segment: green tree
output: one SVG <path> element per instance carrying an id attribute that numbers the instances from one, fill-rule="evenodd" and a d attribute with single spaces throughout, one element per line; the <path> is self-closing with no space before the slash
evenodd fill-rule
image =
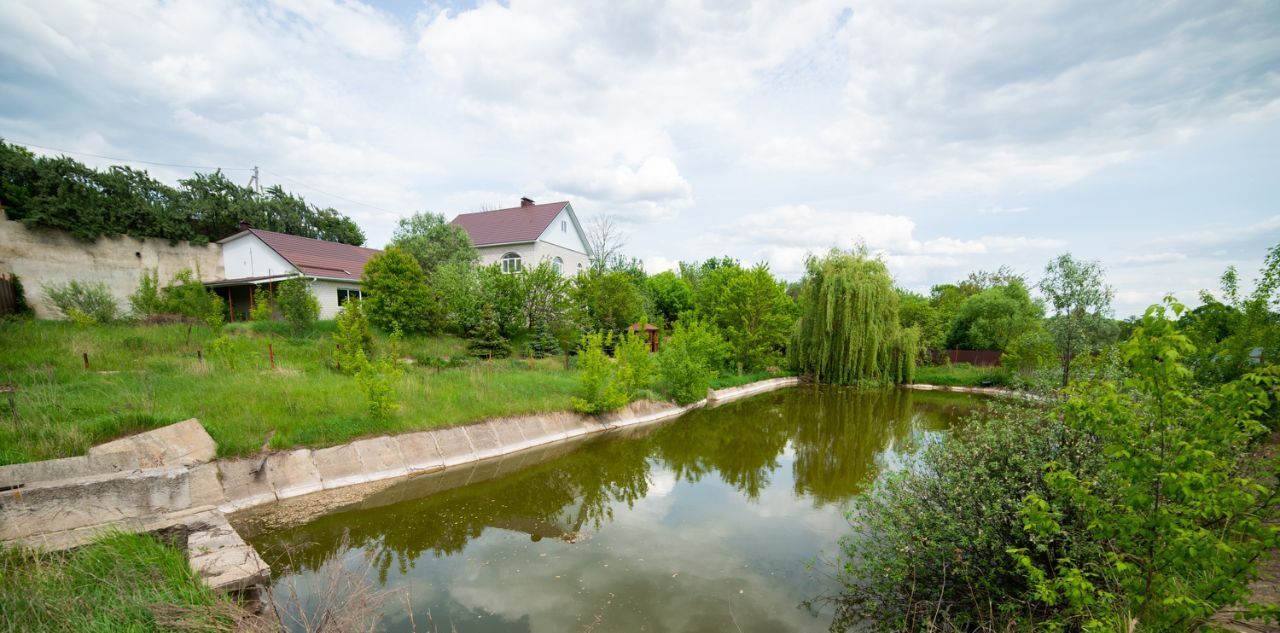
<path id="1" fill-rule="evenodd" d="M 588 329 L 619 333 L 642 316 L 643 296 L 634 279 L 630 274 L 620 271 L 605 271 L 593 268 L 580 274 L 573 280 L 572 297 L 582 314 L 581 321 Z"/>
<path id="2" fill-rule="evenodd" d="M 580 386 L 578 394 L 572 398 L 572 405 L 578 411 L 589 414 L 597 414 L 621 408 L 629 402 L 625 383 L 619 375 L 616 365 L 605 352 L 605 348 L 613 345 L 613 332 L 597 332 L 584 336 L 578 356 L 579 376 Z"/>
<path id="3" fill-rule="evenodd" d="M 721 371 L 730 353 L 729 346 L 712 326 L 690 315 L 677 321 L 672 334 L 664 343 L 658 356 L 660 384 L 664 393 L 680 404 L 687 404 L 705 398 L 711 383 Z"/>
<path id="4" fill-rule="evenodd" d="M 960 305 L 953 319 L 946 343 L 948 348 L 961 349 L 1009 351 L 1024 337 L 1031 336 L 1043 328 L 1043 307 L 1031 297 L 1029 291 L 1021 281 L 1015 279 L 1006 284 L 989 288 L 966 298 Z"/>
<path id="5" fill-rule="evenodd" d="M 869 257 L 864 249 L 845 252 L 834 249 L 823 257 L 808 257 L 800 295 L 800 318 L 790 350 L 791 363 L 795 370 L 813 375 L 820 383 L 849 384 L 864 381 L 885 384 L 911 381 L 919 350 L 918 331 L 900 326 L 898 314 L 897 297 L 890 274 L 882 261 Z"/>
<path id="6" fill-rule="evenodd" d="M 446 328 L 455 333 L 465 335 L 471 332 L 479 323 L 482 307 L 485 303 L 482 296 L 480 272 L 473 265 L 452 263 L 439 267 L 430 281 L 439 293 Z"/>
<path id="7" fill-rule="evenodd" d="M 471 355 L 481 358 L 504 358 L 511 355 L 511 347 L 506 338 L 502 335 L 493 310 L 489 304 L 485 304 L 482 309 L 481 317 L 468 345 L 468 350 Z"/>
<path id="8" fill-rule="evenodd" d="M 647 278 L 645 288 L 655 312 L 666 323 L 673 323 L 681 313 L 693 308 L 693 290 L 689 282 L 671 271 L 666 271 Z"/>
<path id="9" fill-rule="evenodd" d="M 159 284 L 158 271 L 155 267 L 150 269 L 144 269 L 140 276 L 139 286 L 129 298 L 131 311 L 135 317 L 148 317 L 160 314 L 164 311 L 164 302 L 162 298 Z"/>
<path id="10" fill-rule="evenodd" d="M 521 278 L 519 273 L 506 273 L 501 270 L 500 265 L 495 263 L 478 269 L 479 287 L 479 300 L 482 305 L 489 305 L 502 333 L 508 337 L 515 336 L 526 324 L 524 309 L 525 305 Z"/>
<path id="11" fill-rule="evenodd" d="M 400 219 L 391 242 L 414 257 L 429 279 L 433 278 L 437 270 L 444 266 L 455 265 L 473 266 L 479 259 L 479 255 L 468 234 L 462 227 L 448 223 L 440 213 L 418 212 L 409 217 Z"/>
<path id="12" fill-rule="evenodd" d="M 949 326 L 949 319 L 944 320 L 941 310 L 931 302 L 929 298 L 914 292 L 898 289 L 900 325 L 904 327 L 915 327 L 920 333 L 920 343 L 923 349 L 939 350 L 945 348 L 947 332 L 945 328 Z"/>
<path id="13" fill-rule="evenodd" d="M 543 323 L 549 330 L 569 318 L 571 309 L 570 284 L 550 261 L 544 259 L 536 267 L 527 267 L 515 276 L 518 282 L 522 303 L 522 326 L 532 329 Z"/>
<path id="14" fill-rule="evenodd" d="M 438 295 L 428 287 L 426 277 L 416 260 L 410 255 L 398 247 L 391 245 L 386 250 L 370 259 L 365 265 L 362 280 L 362 291 L 368 295 L 363 307 L 371 324 L 385 331 L 399 330 L 405 333 L 438 333 L 443 325 L 443 310 Z"/>
<path id="15" fill-rule="evenodd" d="M 786 293 L 786 284 L 774 278 L 766 264 L 761 263 L 748 270 L 742 270 L 728 278 L 714 311 L 715 318 L 732 350 L 732 359 L 741 367 L 747 369 L 761 369 L 780 362 L 797 317 L 798 307 Z"/>
<path id="16" fill-rule="evenodd" d="M 1039 287 L 1054 312 L 1054 318 L 1050 320 L 1049 327 L 1056 340 L 1062 369 L 1062 386 L 1067 386 L 1070 380 L 1070 365 L 1076 355 L 1092 351 L 1105 342 L 1107 329 L 1114 290 L 1105 284 L 1103 267 L 1097 261 L 1077 261 L 1069 252 L 1049 261 Z"/>
<path id="17" fill-rule="evenodd" d="M 320 305 L 312 290 L 311 282 L 304 277 L 294 276 L 277 284 L 276 299 L 282 315 L 290 325 L 292 330 L 295 335 L 308 331 L 318 319 L 320 310 Z"/>
<path id="18" fill-rule="evenodd" d="M 175 273 L 168 283 L 161 291 L 163 303 L 163 313 L 184 316 L 216 327 L 221 325 L 226 305 L 221 297 L 205 287 L 193 270 L 185 268 Z"/>
<path id="19" fill-rule="evenodd" d="M 339 370 L 346 374 L 353 375 L 366 365 L 368 357 L 373 351 L 373 335 L 359 299 L 346 300 L 335 319 L 336 331 L 333 335 L 335 346 L 335 359 Z"/>

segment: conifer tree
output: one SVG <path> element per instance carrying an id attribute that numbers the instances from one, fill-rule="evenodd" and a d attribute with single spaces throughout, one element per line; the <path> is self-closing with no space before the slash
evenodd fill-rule
<path id="1" fill-rule="evenodd" d="M 468 345 L 468 350 L 471 355 L 482 358 L 492 357 L 503 358 L 511 355 L 511 347 L 508 341 L 502 336 L 494 311 L 489 304 L 485 304 L 482 310 L 481 318 Z"/>

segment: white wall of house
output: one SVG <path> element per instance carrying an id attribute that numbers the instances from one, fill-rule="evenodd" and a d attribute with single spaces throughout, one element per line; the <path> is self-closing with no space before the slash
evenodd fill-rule
<path id="1" fill-rule="evenodd" d="M 298 271 L 282 257 L 258 238 L 250 233 L 246 233 L 238 237 L 222 244 L 224 278 L 231 279 L 293 274 Z"/>
<path id="2" fill-rule="evenodd" d="M 566 205 L 544 231 L 539 238 L 540 241 L 555 245 L 581 253 L 585 255 L 587 249 L 570 214 L 571 205 Z"/>
<path id="3" fill-rule="evenodd" d="M 529 243 L 478 247 L 481 265 L 488 265 L 499 262 L 504 255 L 509 252 L 515 252 L 521 256 L 524 266 L 536 265 L 535 250 L 535 243 Z"/>
<path id="4" fill-rule="evenodd" d="M 338 301 L 338 289 L 358 290 L 362 287 L 359 281 L 346 281 L 314 280 L 312 284 L 312 292 L 319 302 L 320 306 L 320 319 L 325 320 L 336 318 L 340 308 Z"/>
<path id="5" fill-rule="evenodd" d="M 552 260 L 556 257 L 562 258 L 562 272 L 564 276 L 571 277 L 589 266 L 589 260 L 585 254 L 565 247 L 543 241 L 529 243 L 482 247 L 478 248 L 482 265 L 488 265 L 499 262 L 507 253 L 515 252 L 521 257 L 523 266 L 527 268 L 536 266 L 543 260 Z"/>

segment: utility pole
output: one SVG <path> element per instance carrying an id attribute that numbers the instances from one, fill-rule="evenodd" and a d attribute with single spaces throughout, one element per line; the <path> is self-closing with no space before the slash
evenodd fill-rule
<path id="1" fill-rule="evenodd" d="M 256 193 L 260 195 L 262 191 L 258 166 L 253 166 L 253 174 L 248 184 L 249 188 L 253 189 Z"/>

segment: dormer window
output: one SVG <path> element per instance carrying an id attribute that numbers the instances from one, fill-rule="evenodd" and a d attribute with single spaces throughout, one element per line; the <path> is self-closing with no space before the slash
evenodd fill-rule
<path id="1" fill-rule="evenodd" d="M 520 255 L 514 252 L 508 252 L 501 257 L 501 268 L 502 272 L 510 274 L 522 271 L 522 261 Z"/>

